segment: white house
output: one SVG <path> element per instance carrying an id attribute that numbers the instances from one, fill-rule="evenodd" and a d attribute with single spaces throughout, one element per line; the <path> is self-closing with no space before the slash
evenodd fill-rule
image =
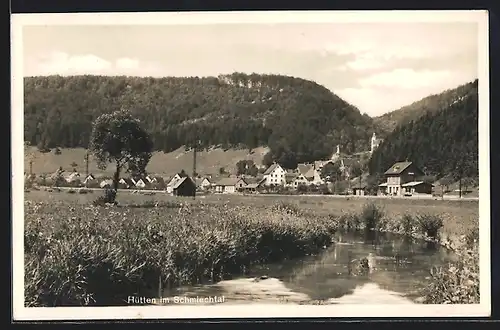
<path id="1" fill-rule="evenodd" d="M 286 185 L 286 177 L 285 179 L 286 172 L 279 164 L 275 163 L 274 163 L 263 173 L 264 183 L 266 185 Z"/>
<path id="2" fill-rule="evenodd" d="M 104 180 L 99 184 L 101 188 L 105 188 L 107 187 L 109 188 L 113 186 L 113 180 L 109 179 L 105 179 L 107 180 Z"/>
<path id="3" fill-rule="evenodd" d="M 222 179 L 216 183 L 215 188 L 215 192 L 218 193 L 234 193 L 236 192 L 247 185 L 246 181 L 242 178 L 224 178 Z"/>
<path id="4" fill-rule="evenodd" d="M 310 183 L 308 179 L 302 174 L 299 174 L 295 179 L 293 182 L 293 187 L 297 188 L 300 185 L 309 185 Z"/>
<path id="5" fill-rule="evenodd" d="M 210 188 L 212 184 L 209 179 L 205 177 L 206 178 L 200 178 L 196 179 L 196 185 L 198 188 L 205 189 Z"/>
<path id="6" fill-rule="evenodd" d="M 295 187 L 301 184 L 309 185 L 313 184 L 318 185 L 324 183 L 323 179 L 321 178 L 320 171 L 316 168 L 314 164 L 299 164 L 298 167 L 298 175 L 294 182 Z"/>
<path id="7" fill-rule="evenodd" d="M 132 179 L 133 182 L 136 187 L 141 188 L 145 188 L 147 184 L 147 180 L 142 178 L 137 178 L 139 179 Z"/>
<path id="8" fill-rule="evenodd" d="M 75 181 L 80 179 L 80 174 L 78 172 L 74 171 L 75 172 L 72 172 L 68 175 L 65 178 L 66 182 L 71 183 Z"/>
<path id="9" fill-rule="evenodd" d="M 93 174 L 88 174 L 85 178 L 83 182 L 83 183 L 87 185 L 88 184 L 93 183 L 96 179 Z"/>

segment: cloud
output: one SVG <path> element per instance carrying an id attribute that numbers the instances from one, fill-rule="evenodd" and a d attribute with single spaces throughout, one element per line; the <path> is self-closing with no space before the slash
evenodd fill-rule
<path id="1" fill-rule="evenodd" d="M 112 63 L 101 58 L 91 54 L 79 55 L 75 55 L 71 56 L 63 52 L 53 52 L 39 63 L 38 66 L 39 71 L 43 74 L 84 74 L 100 72 L 112 68 Z"/>
<path id="2" fill-rule="evenodd" d="M 140 68 L 139 67 L 139 61 L 136 59 L 124 58 L 120 58 L 116 60 L 116 68 L 119 69 L 123 69 L 127 70 Z"/>
<path id="3" fill-rule="evenodd" d="M 123 57 L 119 58 L 114 61 L 110 61 L 93 54 L 80 54 L 70 55 L 64 52 L 57 51 L 38 57 L 30 57 L 25 60 L 25 75 L 52 75 L 56 74 L 63 75 L 77 75 L 90 74 L 113 75 L 122 75 L 155 76 L 161 67 L 157 63 L 149 62 L 144 62 L 134 58 Z"/>
<path id="4" fill-rule="evenodd" d="M 389 72 L 384 72 L 376 74 L 360 79 L 360 85 L 366 87 L 379 87 L 398 88 L 413 89 L 425 87 L 431 84 L 435 86 L 440 85 L 451 77 L 451 72 L 442 70 L 440 71 L 432 71 L 428 70 L 418 71 L 408 68 L 402 68 L 400 69 L 396 69 Z"/>

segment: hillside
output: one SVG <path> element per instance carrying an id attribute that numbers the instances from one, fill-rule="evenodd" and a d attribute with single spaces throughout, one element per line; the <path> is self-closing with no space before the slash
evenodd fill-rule
<path id="1" fill-rule="evenodd" d="M 82 76 L 65 77 L 55 76 L 25 78 L 25 140 L 42 150 L 58 147 L 67 148 L 87 147 L 91 130 L 92 121 L 101 114 L 125 108 L 141 119 L 153 138 L 155 150 L 167 152 L 175 150 L 184 145 L 191 146 L 198 139 L 204 148 L 215 146 L 225 149 L 232 148 L 253 148 L 267 145 L 271 151 L 265 162 L 276 160 L 286 167 L 294 167 L 296 163 L 329 157 L 338 143 L 346 153 L 369 150 L 369 140 L 373 132 L 381 133 L 375 127 L 372 119 L 325 88 L 311 81 L 287 76 L 234 73 L 215 77 L 173 77 L 157 78 Z"/>
<path id="2" fill-rule="evenodd" d="M 390 134 L 386 138 L 372 156 L 369 163 L 370 174 L 380 174 L 384 172 L 397 161 L 403 161 L 407 159 L 414 162 L 429 175 L 436 175 L 438 178 L 449 175 L 456 179 L 460 177 L 478 177 L 478 96 L 476 88 L 476 93 L 471 92 L 463 98 L 444 108 L 428 112 L 418 119 L 398 127 Z"/>
<path id="3" fill-rule="evenodd" d="M 406 124 L 413 120 L 416 120 L 429 112 L 435 112 L 445 108 L 469 95 L 478 93 L 478 80 L 465 84 L 453 89 L 447 90 L 439 94 L 431 95 L 411 104 L 394 111 L 389 112 L 381 116 L 374 118 L 374 122 L 386 132 L 392 132 L 397 126 Z"/>
<path id="4" fill-rule="evenodd" d="M 246 149 L 225 151 L 221 149 L 214 149 L 198 152 L 196 157 L 197 171 L 200 175 L 218 175 L 220 167 L 224 167 L 228 173 L 236 173 L 236 163 L 243 159 L 253 160 L 255 164 L 260 164 L 264 155 L 269 150 L 265 148 L 256 148 L 250 155 Z M 87 150 L 82 148 L 61 149 L 61 154 L 57 155 L 53 152 L 42 153 L 34 147 L 26 149 L 25 155 L 34 155 L 33 168 L 33 173 L 38 174 L 53 174 L 60 166 L 66 171 L 72 171 L 73 167 L 70 165 L 74 162 L 77 166 L 75 168 L 79 173 L 84 174 L 86 170 L 84 159 Z M 154 153 L 146 169 L 148 173 L 166 176 L 169 176 L 184 170 L 191 175 L 193 168 L 193 151 L 186 152 L 183 147 L 168 153 L 158 152 Z M 115 167 L 109 166 L 104 172 L 98 169 L 96 162 L 90 159 L 89 164 L 89 173 L 112 176 Z M 29 159 L 32 157 L 25 157 L 25 171 L 29 173 Z"/>

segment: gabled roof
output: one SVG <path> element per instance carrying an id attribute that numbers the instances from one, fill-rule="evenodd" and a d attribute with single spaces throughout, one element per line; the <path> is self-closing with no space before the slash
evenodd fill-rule
<path id="1" fill-rule="evenodd" d="M 100 187 L 103 187 L 107 185 L 112 186 L 113 184 L 113 180 L 109 179 L 107 179 L 100 182 Z"/>
<path id="2" fill-rule="evenodd" d="M 280 167 L 280 165 L 276 163 L 273 164 L 267 169 L 266 170 L 263 174 L 266 175 L 268 175 L 272 173 L 276 168 Z"/>
<path id="3" fill-rule="evenodd" d="M 247 184 L 245 180 L 241 178 L 223 178 L 215 184 L 218 186 L 234 186 L 241 180 L 246 184 Z"/>
<path id="4" fill-rule="evenodd" d="M 120 181 L 124 181 L 126 184 L 130 185 L 134 185 L 134 183 L 131 178 L 121 178 Z"/>
<path id="5" fill-rule="evenodd" d="M 192 181 L 188 176 L 184 176 L 182 177 L 173 184 L 172 187 L 173 189 L 177 189 L 180 186 L 187 180 L 191 180 Z"/>
<path id="6" fill-rule="evenodd" d="M 160 176 L 156 176 L 153 178 L 157 180 L 155 181 L 160 184 L 165 183 L 164 179 L 162 179 L 164 178 Z"/>
<path id="7" fill-rule="evenodd" d="M 244 180 L 248 186 L 248 184 L 258 184 L 264 181 L 265 179 L 262 177 L 245 177 Z"/>
<path id="8" fill-rule="evenodd" d="M 309 170 L 313 168 L 314 167 L 310 164 L 299 164 L 298 166 L 298 170 L 300 174 L 305 175 Z"/>
<path id="9" fill-rule="evenodd" d="M 307 179 L 314 178 L 315 174 L 315 169 L 311 167 L 305 174 L 303 174 Z"/>
<path id="10" fill-rule="evenodd" d="M 388 169 L 385 173 L 386 174 L 400 174 L 413 163 L 411 162 L 397 162 Z"/>
<path id="11" fill-rule="evenodd" d="M 80 174 L 77 172 L 72 172 L 66 176 L 66 180 L 70 181 L 74 180 L 79 177 L 80 177 Z"/>

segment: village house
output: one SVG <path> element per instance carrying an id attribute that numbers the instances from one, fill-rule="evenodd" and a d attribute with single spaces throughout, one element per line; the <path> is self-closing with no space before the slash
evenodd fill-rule
<path id="1" fill-rule="evenodd" d="M 147 187 L 148 185 L 148 180 L 145 178 L 141 177 L 137 177 L 135 178 L 131 178 L 132 182 L 133 182 L 135 187 L 143 189 Z"/>
<path id="2" fill-rule="evenodd" d="M 229 177 L 231 178 L 223 178 L 215 184 L 215 192 L 218 193 L 235 193 L 240 190 L 247 185 L 247 182 L 242 178 L 233 178 Z"/>
<path id="3" fill-rule="evenodd" d="M 423 181 L 418 181 L 418 178 L 424 175 L 423 171 L 418 168 L 413 162 L 406 161 L 404 162 L 398 162 L 393 165 L 384 173 L 387 179 L 386 182 L 379 185 L 383 193 L 394 196 L 402 196 L 422 193 L 425 194 L 432 194 L 432 184 L 426 183 Z"/>
<path id="4" fill-rule="evenodd" d="M 135 185 L 134 181 L 130 178 L 120 178 L 119 183 L 119 188 L 124 189 L 129 189 L 135 186 Z"/>
<path id="5" fill-rule="evenodd" d="M 196 178 L 196 185 L 198 189 L 205 190 L 209 189 L 212 185 L 211 181 L 206 177 L 202 178 Z"/>
<path id="6" fill-rule="evenodd" d="M 367 176 L 359 176 L 350 180 L 350 187 L 348 190 L 349 193 L 358 196 L 365 196 L 367 193 L 367 186 L 368 188 L 367 180 Z"/>
<path id="7" fill-rule="evenodd" d="M 113 180 L 111 179 L 105 179 L 101 181 L 99 185 L 101 189 L 102 188 L 109 188 L 113 187 Z"/>
<path id="8" fill-rule="evenodd" d="M 172 190 L 172 194 L 175 196 L 195 196 L 196 190 L 196 185 L 194 181 L 188 176 L 183 176 L 178 180 L 171 186 Z"/>
<path id="9" fill-rule="evenodd" d="M 258 192 L 265 180 L 264 178 L 260 178 L 256 177 L 258 178 L 244 178 L 245 183 L 247 184 L 239 188 L 242 192 L 247 193 L 253 193 Z"/>
<path id="10" fill-rule="evenodd" d="M 180 173 L 177 173 L 168 180 L 165 186 L 168 193 L 172 193 L 174 185 L 183 178 L 186 177 L 188 177 L 188 175 L 182 172 L 178 172 Z M 196 183 L 195 184 L 196 186 Z"/>
<path id="11" fill-rule="evenodd" d="M 263 177 L 265 181 L 264 185 L 268 186 L 273 185 L 280 185 L 285 186 L 286 182 L 285 176 L 286 172 L 279 164 L 275 163 L 274 163 L 263 173 Z"/>
<path id="12" fill-rule="evenodd" d="M 85 186 L 86 185 L 87 186 L 93 183 L 95 183 L 96 179 L 94 175 L 92 174 L 88 174 L 85 178 L 83 182 Z"/>
<path id="13" fill-rule="evenodd" d="M 71 184 L 75 183 L 79 183 L 80 179 L 80 174 L 76 171 L 74 171 L 65 176 L 65 178 L 66 182 Z"/>
<path id="14" fill-rule="evenodd" d="M 299 164 L 298 166 L 298 170 L 299 174 L 296 179 L 294 183 L 295 186 L 297 186 L 301 184 L 312 185 L 319 185 L 324 183 L 324 181 L 321 177 L 321 173 L 319 169 L 316 168 L 314 164 Z M 296 181 L 297 184 L 295 184 Z"/>

